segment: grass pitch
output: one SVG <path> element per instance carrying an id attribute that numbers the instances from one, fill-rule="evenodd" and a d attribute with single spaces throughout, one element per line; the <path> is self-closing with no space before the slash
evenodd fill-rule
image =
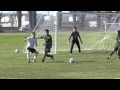
<path id="1" fill-rule="evenodd" d="M 83 54 L 77 54 L 79 53 L 75 51 L 74 50 L 72 55 L 69 55 L 69 52 L 59 52 L 55 55 L 54 56 L 55 60 L 53 62 L 50 58 L 46 58 L 46 60 L 43 64 L 41 61 L 43 57 L 43 53 L 38 56 L 37 63 L 27 63 L 26 54 L 22 51 L 25 44 L 24 39 L 25 36 L 29 35 L 29 33 L 13 33 L 15 34 L 8 33 L 2 34 L 1 32 L 0 37 L 0 79 L 119 79 L 120 77 L 120 60 L 117 60 L 117 53 L 116 53 L 112 56 L 110 60 L 108 60 L 106 59 L 108 55 L 109 55 L 111 51 L 98 51 L 83 51 L 82 50 Z M 75 62 L 71 64 L 70 65 L 69 60 L 70 58 L 74 58 Z M 14 52 L 17 47 L 20 51 L 20 53 L 16 53 Z M 33 55 L 35 54 L 31 54 L 31 60 L 33 59 Z"/>

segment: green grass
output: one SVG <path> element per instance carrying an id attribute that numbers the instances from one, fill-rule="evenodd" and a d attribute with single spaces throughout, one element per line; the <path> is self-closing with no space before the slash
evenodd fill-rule
<path id="1" fill-rule="evenodd" d="M 43 64 L 41 61 L 42 57 L 43 59 L 43 54 L 40 54 L 37 60 L 37 63 L 27 63 L 26 56 L 26 54 L 22 52 L 23 48 L 25 44 L 24 39 L 24 37 L 29 35 L 29 33 L 13 33 L 15 34 L 8 33 L 2 34 L 1 32 L 0 37 L 0 78 L 3 79 L 110 79 L 108 78 L 116 79 L 120 78 L 120 60 L 117 60 L 117 55 L 116 53 L 112 56 L 110 60 L 108 60 L 106 59 L 108 55 L 109 55 L 111 51 L 101 50 L 83 51 L 82 50 L 83 54 L 78 54 L 78 52 L 73 51 L 73 53 L 70 57 L 69 52 L 58 52 L 55 56 L 54 54 L 55 60 L 56 61 L 52 61 L 50 58 L 46 58 L 46 60 Z M 71 57 L 74 58 L 75 62 L 71 64 L 70 65 L 69 60 Z M 16 53 L 14 52 L 17 47 L 20 51 L 20 53 Z M 33 59 L 33 55 L 35 54 L 31 54 L 31 60 Z M 83 35 L 82 37 L 84 38 L 84 35 L 82 34 Z M 89 40 L 85 41 L 88 42 L 89 42 Z M 100 32 L 99 35 L 101 35 Z"/>

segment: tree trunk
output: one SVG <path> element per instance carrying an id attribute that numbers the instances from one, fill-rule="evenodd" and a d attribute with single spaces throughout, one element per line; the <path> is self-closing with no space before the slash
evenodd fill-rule
<path id="1" fill-rule="evenodd" d="M 21 22 L 22 12 L 21 11 L 17 11 L 18 23 L 18 27 L 21 27 Z"/>
<path id="2" fill-rule="evenodd" d="M 1 22 L 2 17 L 2 13 L 0 13 L 0 27 L 2 27 Z"/>
<path id="3" fill-rule="evenodd" d="M 34 29 L 36 25 L 36 11 L 32 11 L 32 29 Z"/>
<path id="4" fill-rule="evenodd" d="M 62 24 L 62 11 L 58 11 L 57 17 L 58 25 L 58 30 L 61 30 Z"/>
<path id="5" fill-rule="evenodd" d="M 101 25 L 100 14 L 97 14 L 97 28 L 100 29 Z M 100 11 L 97 12 L 100 13 Z"/>
<path id="6" fill-rule="evenodd" d="M 81 30 L 84 30 L 85 26 L 85 18 L 86 14 L 82 14 L 81 17 L 81 22 L 80 27 L 81 25 Z"/>
<path id="7" fill-rule="evenodd" d="M 32 12 L 30 11 L 28 11 L 29 19 L 30 28 L 32 28 Z"/>
<path id="8" fill-rule="evenodd" d="M 112 15 L 110 14 L 108 15 L 107 15 L 106 19 L 107 17 L 107 23 L 112 23 L 111 22 Z M 108 32 L 109 28 L 110 30 L 111 25 L 109 24 L 108 24 L 106 28 Z M 110 11 L 106 11 L 110 13 L 112 12 Z"/>
<path id="9" fill-rule="evenodd" d="M 76 15 L 77 17 L 76 12 L 75 10 L 73 13 L 73 19 L 74 27 L 76 27 Z"/>
<path id="10" fill-rule="evenodd" d="M 117 17 L 116 22 L 117 23 L 119 23 L 120 15 Z M 119 14 L 119 11 L 115 11 L 118 13 Z"/>
<path id="11" fill-rule="evenodd" d="M 81 23 L 81 17 L 80 13 L 77 15 L 78 17 L 77 25 L 78 29 L 81 29 L 80 25 Z"/>
<path id="12" fill-rule="evenodd" d="M 31 29 L 35 29 L 34 28 L 36 25 L 36 11 L 28 11 L 29 17 L 29 22 Z"/>

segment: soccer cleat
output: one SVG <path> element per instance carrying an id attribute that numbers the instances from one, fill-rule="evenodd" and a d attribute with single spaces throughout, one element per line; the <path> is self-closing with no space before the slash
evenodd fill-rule
<path id="1" fill-rule="evenodd" d="M 110 55 L 109 57 L 106 58 L 109 59 L 110 59 Z"/>
<path id="2" fill-rule="evenodd" d="M 81 54 L 83 53 L 78 53 Z"/>
<path id="3" fill-rule="evenodd" d="M 72 53 L 69 54 L 72 55 Z"/>
<path id="4" fill-rule="evenodd" d="M 44 60 L 41 61 L 44 62 Z"/>
<path id="5" fill-rule="evenodd" d="M 28 63 L 30 63 L 30 60 L 28 60 Z"/>
<path id="6" fill-rule="evenodd" d="M 54 60 L 54 56 L 52 54 L 51 59 Z"/>

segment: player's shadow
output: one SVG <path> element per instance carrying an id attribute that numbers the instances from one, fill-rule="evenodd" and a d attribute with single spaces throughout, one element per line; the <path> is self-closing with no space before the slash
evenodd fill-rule
<path id="1" fill-rule="evenodd" d="M 52 61 L 50 62 L 45 62 L 48 63 L 63 63 L 65 61 Z"/>
<path id="2" fill-rule="evenodd" d="M 76 61 L 73 63 L 93 63 L 97 61 L 95 61 Z"/>

